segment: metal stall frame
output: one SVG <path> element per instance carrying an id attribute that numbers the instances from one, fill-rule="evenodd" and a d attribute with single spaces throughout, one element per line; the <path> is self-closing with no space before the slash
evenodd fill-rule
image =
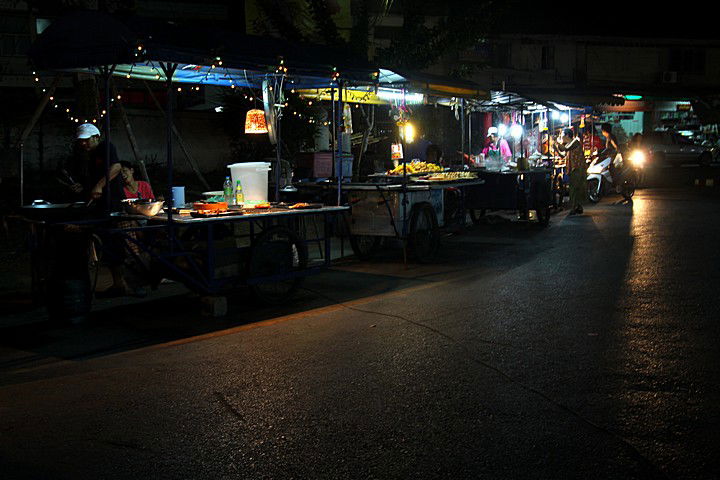
<path id="1" fill-rule="evenodd" d="M 115 215 L 110 212 L 111 202 L 109 191 L 109 155 L 106 150 L 105 178 L 108 192 L 105 218 L 63 223 L 100 229 L 109 234 L 122 236 L 126 248 L 133 253 L 137 253 L 129 245 L 133 244 L 164 267 L 165 271 L 180 278 L 192 288 L 207 294 L 215 294 L 227 286 L 241 283 L 252 285 L 298 278 L 315 273 L 331 264 L 331 236 L 337 216 L 350 209 L 340 206 L 342 184 L 340 176 L 337 186 L 338 206 L 304 210 L 274 210 L 270 212 L 205 219 L 188 219 L 173 213 L 174 202 L 172 190 L 173 180 L 172 129 L 173 123 L 173 96 L 175 81 L 183 83 L 205 83 L 228 86 L 241 85 L 244 78 L 248 87 L 255 88 L 258 80 L 276 76 L 286 76 L 287 66 L 296 66 L 298 70 L 294 87 L 323 85 L 340 86 L 338 79 L 337 68 L 309 60 L 309 54 L 296 46 L 292 51 L 299 56 L 295 64 L 292 58 L 274 57 L 273 62 L 261 61 L 246 48 L 230 54 L 224 68 L 215 68 L 224 63 L 214 51 L 203 53 L 193 49 L 174 55 L 172 47 L 145 31 L 146 37 L 129 43 L 122 43 L 138 36 L 126 35 L 112 36 L 113 31 L 125 33 L 129 27 L 111 16 L 90 14 L 95 20 L 106 22 L 113 42 L 122 44 L 120 48 L 112 48 L 92 60 L 78 61 L 76 56 L 52 55 L 56 46 L 52 36 L 62 35 L 62 28 L 52 25 L 41 35 L 39 44 L 34 45 L 35 57 L 41 59 L 39 66 L 50 70 L 92 73 L 102 75 L 105 81 L 105 136 L 106 148 L 110 149 L 110 78 L 113 74 L 149 80 L 163 80 L 167 89 L 166 126 L 168 191 L 166 216 L 157 216 L 150 219 L 151 225 L 118 227 L 115 222 L 138 219 L 130 215 Z M 253 276 L 250 268 L 239 267 L 236 275 L 221 279 L 215 276 L 214 267 L 217 257 L 214 248 L 215 231 L 218 224 L 248 223 L 249 227 L 251 262 L 263 229 L 276 232 L 281 224 L 297 227 L 299 220 L 311 216 L 322 218 L 325 234 L 313 239 L 305 239 L 293 245 L 285 242 L 293 258 L 305 251 L 308 242 L 319 242 L 323 244 L 323 262 L 310 268 L 292 269 Z M 206 246 L 205 269 L 201 269 L 193 260 L 195 253 L 185 248 L 179 236 L 181 228 L 196 229 L 202 225 Z M 135 234 L 139 232 L 147 233 L 148 238 L 157 238 L 156 232 L 165 231 L 165 250 L 157 251 L 158 243 L 140 241 Z M 74 33 L 73 24 L 88 22 L 88 13 L 74 15 L 63 27 Z M 371 84 L 377 76 L 370 67 L 357 69 L 359 77 L 368 76 L 366 83 Z M 279 137 L 277 142 L 276 175 L 280 173 L 281 143 Z M 274 73 L 262 69 L 273 67 L 278 58 L 281 65 L 287 65 L 281 73 L 277 67 Z M 191 269 L 180 268 L 173 259 L 184 258 Z M 80 42 L 77 56 L 82 56 L 84 42 Z M 155 48 L 160 53 L 155 57 L 147 52 Z M 156 63 L 160 66 L 165 78 L 161 79 Z M 277 201 L 279 184 L 276 178 L 275 187 Z M 255 83 L 248 81 L 249 71 Z M 204 63 L 209 57 L 215 60 Z M 118 60 L 110 63 L 107 59 Z"/>

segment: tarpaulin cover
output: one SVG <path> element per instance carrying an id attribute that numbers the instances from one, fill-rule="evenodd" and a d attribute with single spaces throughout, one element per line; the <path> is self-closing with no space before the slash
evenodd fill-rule
<path id="1" fill-rule="evenodd" d="M 390 88 L 405 88 L 410 91 L 415 92 L 448 97 L 456 97 L 482 99 L 489 98 L 489 88 L 483 88 L 478 84 L 472 81 L 421 72 L 398 72 L 384 69 L 380 69 L 379 83 L 382 86 Z"/>
<path id="2" fill-rule="evenodd" d="M 377 69 L 361 59 L 356 59 L 345 50 L 324 46 L 302 44 L 275 38 L 248 35 L 217 29 L 183 27 L 170 22 L 138 17 L 122 17 L 89 11 L 85 11 L 59 18 L 40 34 L 30 50 L 30 56 L 37 69 L 74 70 L 113 65 L 144 65 L 152 70 L 149 74 L 155 78 L 153 66 L 163 62 L 179 64 L 179 81 L 188 81 L 204 77 L 206 83 L 214 83 L 204 71 L 192 70 L 196 66 L 210 67 L 218 58 L 222 59 L 223 70 L 236 71 L 235 77 L 244 71 L 273 72 L 282 60 L 290 76 L 305 76 L 321 80 L 329 79 L 334 71 L 340 72 L 342 78 L 358 82 L 375 82 Z M 213 71 L 217 84 L 229 84 L 221 80 L 222 73 Z"/>

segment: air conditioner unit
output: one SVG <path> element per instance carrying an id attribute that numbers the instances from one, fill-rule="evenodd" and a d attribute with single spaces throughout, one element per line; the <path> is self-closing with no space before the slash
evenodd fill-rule
<path id="1" fill-rule="evenodd" d="M 675 71 L 666 71 L 662 72 L 662 83 L 677 83 L 677 72 Z"/>

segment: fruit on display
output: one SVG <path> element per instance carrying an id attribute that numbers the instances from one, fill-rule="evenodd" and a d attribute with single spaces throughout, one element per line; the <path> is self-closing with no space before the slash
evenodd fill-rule
<path id="1" fill-rule="evenodd" d="M 442 172 L 434 173 L 425 177 L 422 177 L 422 179 L 433 181 L 443 181 L 465 179 L 474 179 L 479 177 L 473 172 L 457 171 L 459 172 Z"/>
<path id="2" fill-rule="evenodd" d="M 439 172 L 443 172 L 443 167 L 439 165 L 431 163 L 419 161 L 413 161 L 405 164 L 400 164 L 392 170 L 387 171 L 387 175 L 402 175 L 405 173 L 403 170 L 405 166 L 406 168 L 406 174 L 413 174 Z"/>

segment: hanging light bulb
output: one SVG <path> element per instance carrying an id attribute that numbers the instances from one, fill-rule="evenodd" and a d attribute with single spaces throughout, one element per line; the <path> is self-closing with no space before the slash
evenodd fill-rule
<path id="1" fill-rule="evenodd" d="M 416 132 L 415 128 L 413 124 L 409 122 L 407 122 L 403 127 L 404 139 L 406 143 L 411 143 L 415 140 Z"/>
<path id="2" fill-rule="evenodd" d="M 247 112 L 246 116 L 245 125 L 245 134 L 261 134 L 268 133 L 267 125 L 265 117 L 264 111 L 259 109 L 252 109 Z"/>
<path id="3" fill-rule="evenodd" d="M 510 128 L 510 134 L 513 138 L 518 139 L 522 137 L 523 133 L 523 129 L 521 125 L 517 124 L 513 124 Z"/>

